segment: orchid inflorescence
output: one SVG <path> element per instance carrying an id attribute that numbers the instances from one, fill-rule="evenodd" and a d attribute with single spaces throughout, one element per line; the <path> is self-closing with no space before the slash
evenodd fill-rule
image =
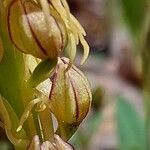
<path id="1" fill-rule="evenodd" d="M 91 103 L 91 93 L 89 84 L 83 73 L 76 67 L 73 64 L 76 54 L 77 44 L 81 43 L 84 50 L 84 54 L 80 64 L 85 62 L 89 54 L 89 47 L 84 37 L 86 34 L 83 28 L 77 20 L 71 13 L 66 0 L 3 0 L 3 6 L 6 11 L 6 19 L 5 19 L 7 27 L 8 37 L 16 51 L 21 52 L 25 61 L 25 68 L 27 76 L 23 83 L 27 89 L 31 89 L 28 93 L 33 93 L 30 100 L 27 100 L 25 107 L 17 128 L 15 131 L 18 133 L 23 130 L 25 121 L 32 115 L 33 110 L 38 113 L 39 116 L 44 114 L 43 112 L 53 113 L 58 123 L 58 126 L 55 132 L 54 139 L 61 138 L 66 141 L 73 135 L 82 121 L 86 116 L 89 110 Z M 0 61 L 2 61 L 5 54 L 2 42 L 0 38 Z M 56 148 L 62 150 L 59 148 L 52 141 L 52 145 Z M 61 56 L 67 53 L 69 58 L 63 57 Z M 10 135 L 9 139 L 13 142 L 14 140 Z M 46 82 L 47 90 L 45 87 L 44 82 Z M 43 119 L 40 124 L 44 124 Z M 5 128 L 4 124 L 0 122 L 3 126 Z M 43 92 L 44 89 L 47 93 Z"/>

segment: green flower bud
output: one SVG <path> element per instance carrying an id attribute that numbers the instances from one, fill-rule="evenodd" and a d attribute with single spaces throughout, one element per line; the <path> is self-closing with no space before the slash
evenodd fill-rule
<path id="1" fill-rule="evenodd" d="M 31 54 L 36 57 L 43 59 L 50 58 L 54 58 L 58 56 L 59 52 L 63 49 L 65 41 L 65 30 L 63 27 L 63 23 L 59 18 L 57 13 L 56 12 L 52 15 L 50 14 L 46 16 L 45 13 L 41 7 L 41 5 L 32 0 L 12 0 L 8 7 L 8 14 L 7 18 L 8 24 L 8 29 L 10 37 L 10 38 L 16 47 L 21 51 L 28 54 Z"/>
<path id="2" fill-rule="evenodd" d="M 60 59 L 55 72 L 51 79 L 52 81 L 52 88 L 51 88 L 49 105 L 52 111 L 56 117 L 58 122 L 58 128 L 57 133 L 59 133 L 63 139 L 68 139 L 75 131 L 79 125 L 86 116 L 89 110 L 89 108 L 91 104 L 91 98 L 92 100 L 89 84 L 86 78 L 82 72 L 73 65 L 72 65 L 68 71 L 65 70 L 68 68 L 69 59 L 63 58 L 61 59 Z"/>

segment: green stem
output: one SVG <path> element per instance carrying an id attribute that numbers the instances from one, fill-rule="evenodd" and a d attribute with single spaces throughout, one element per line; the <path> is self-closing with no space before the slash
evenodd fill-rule
<path id="1" fill-rule="evenodd" d="M 145 117 L 146 121 L 147 139 L 147 149 L 150 149 L 150 133 L 149 135 L 150 131 L 150 43 L 149 45 L 150 37 L 150 20 L 148 24 L 148 29 L 145 42 L 145 46 L 143 50 L 142 65 L 143 69 L 143 82 L 144 98 L 145 103 L 146 115 L 146 119 Z"/>
<path id="2" fill-rule="evenodd" d="M 146 48 L 143 53 L 143 81 L 144 97 L 145 102 L 146 114 L 146 121 L 147 137 L 147 148 L 150 149 L 150 144 L 149 146 L 150 140 L 150 134 L 149 136 L 150 130 L 150 77 L 149 79 L 150 75 L 150 48 L 148 49 Z"/>
<path id="3" fill-rule="evenodd" d="M 43 135 L 43 141 L 47 141 L 48 140 L 52 142 L 53 142 L 54 136 L 54 130 L 53 126 L 52 117 L 49 109 L 47 107 L 45 110 L 39 113 L 39 117 L 41 122 L 41 124 Z"/>

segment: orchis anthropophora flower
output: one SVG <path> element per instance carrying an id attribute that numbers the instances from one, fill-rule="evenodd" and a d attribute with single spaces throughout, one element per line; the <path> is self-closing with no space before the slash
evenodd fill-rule
<path id="1" fill-rule="evenodd" d="M 68 140 L 74 133 L 75 132 L 82 121 L 86 116 L 89 110 L 91 103 L 92 98 L 89 83 L 84 75 L 78 68 L 73 65 L 68 69 L 69 63 L 69 59 L 65 58 L 59 58 L 54 74 L 51 78 L 52 83 L 49 98 L 46 98 L 46 96 L 40 98 L 34 99 L 34 100 L 30 102 L 21 118 L 19 127 L 18 127 L 17 131 L 21 130 L 24 123 L 28 117 L 30 113 L 30 112 L 35 105 L 35 104 L 39 104 L 37 109 L 39 112 L 44 110 L 48 107 L 50 110 L 55 116 L 58 122 L 58 128 L 56 132 L 64 139 L 62 140 Z"/>
<path id="2" fill-rule="evenodd" d="M 42 59 L 59 57 L 58 56 L 65 48 L 72 62 L 74 60 L 76 53 L 76 46 L 80 41 L 84 48 L 84 55 L 81 63 L 84 63 L 88 56 L 89 51 L 89 47 L 84 38 L 86 34 L 83 28 L 70 12 L 68 5 L 66 1 L 67 0 L 15 0 L 10 0 L 8 7 L 7 21 L 10 38 L 18 50 L 28 54 L 32 54 L 34 56 Z"/>
<path id="3" fill-rule="evenodd" d="M 76 130 L 79 125 L 86 116 L 89 110 L 89 108 L 91 104 L 91 100 L 92 98 L 89 83 L 84 75 L 78 68 L 73 65 L 72 65 L 68 71 L 65 70 L 68 68 L 69 63 L 69 59 L 65 58 L 61 58 L 59 61 L 54 74 L 51 78 L 52 82 L 52 86 L 49 98 L 49 105 L 51 110 L 54 114 L 55 115 L 58 122 L 58 131 L 61 136 L 65 139 L 66 138 L 70 138 L 71 134 Z M 64 134 L 62 130 L 66 130 Z"/>

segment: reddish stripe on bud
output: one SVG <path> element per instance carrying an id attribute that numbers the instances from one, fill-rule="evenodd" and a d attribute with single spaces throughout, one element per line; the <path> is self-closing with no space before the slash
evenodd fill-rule
<path id="1" fill-rule="evenodd" d="M 23 1 L 20 1 L 22 5 L 22 7 L 26 16 L 27 21 L 29 25 L 29 27 L 33 37 L 34 37 L 34 39 L 39 47 L 46 56 L 47 54 L 47 52 L 45 50 L 36 36 L 33 30 L 28 17 L 27 11 L 23 3 L 21 2 Z"/>
<path id="2" fill-rule="evenodd" d="M 20 48 L 18 46 L 14 41 L 12 37 L 12 34 L 10 28 L 10 15 L 11 9 L 15 2 L 16 4 L 17 2 L 17 0 L 12 0 L 8 7 L 8 12 L 7 19 L 8 31 L 10 39 L 17 49 L 18 49 L 23 52 L 25 52 Z"/>
<path id="3" fill-rule="evenodd" d="M 74 94 L 76 105 L 76 120 L 78 120 L 79 114 L 79 106 L 78 102 L 77 93 L 73 82 L 71 78 L 69 77 L 72 87 Z"/>
<path id="4" fill-rule="evenodd" d="M 35 4 L 31 1 L 13 0 L 8 6 L 7 20 L 8 30 L 10 38 L 10 39 L 16 48 L 22 52 L 33 55 L 34 56 L 43 59 L 51 58 L 55 58 L 58 57 L 59 53 L 63 49 L 66 36 L 65 35 L 65 29 L 64 25 L 63 20 L 60 20 L 59 15 L 58 17 L 57 12 L 54 12 L 48 16 L 49 18 L 52 29 L 48 29 L 49 27 L 46 22 L 46 19 L 42 10 L 39 4 Z"/>

